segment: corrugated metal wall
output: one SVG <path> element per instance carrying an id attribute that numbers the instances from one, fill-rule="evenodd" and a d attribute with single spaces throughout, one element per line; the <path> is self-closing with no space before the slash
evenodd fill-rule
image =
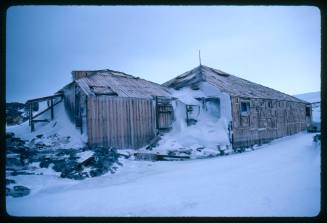
<path id="1" fill-rule="evenodd" d="M 153 100 L 149 99 L 130 98 L 103 96 L 89 96 L 87 100 L 88 108 L 87 112 L 88 124 L 88 141 L 90 145 L 94 145 L 113 146 L 117 148 L 139 148 L 147 144 L 155 135 L 156 122 L 155 119 L 155 108 Z"/>

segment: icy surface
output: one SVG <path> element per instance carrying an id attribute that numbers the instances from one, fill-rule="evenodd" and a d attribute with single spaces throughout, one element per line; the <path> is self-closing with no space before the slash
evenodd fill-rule
<path id="1" fill-rule="evenodd" d="M 6 197 L 6 207 L 9 214 L 16 216 L 316 216 L 320 210 L 320 146 L 313 144 L 312 139 L 314 134 L 300 133 L 296 135 L 276 140 L 253 151 L 227 156 L 196 160 L 167 162 L 158 162 L 123 160 L 123 166 L 114 174 L 107 174 L 102 176 L 79 181 L 60 178 L 49 171 L 48 175 L 24 175 L 12 177 L 17 183 L 31 188 L 31 194 L 21 198 Z"/>
<path id="2" fill-rule="evenodd" d="M 84 146 L 86 141 L 86 135 L 81 135 L 80 130 L 75 127 L 74 123 L 71 122 L 65 110 L 63 102 L 61 102 L 54 107 L 54 120 L 50 121 L 51 122 L 37 123 L 35 125 L 35 131 L 31 132 L 30 126 L 29 126 L 27 121 L 19 125 L 11 126 L 6 127 L 6 132 L 13 132 L 17 136 L 25 140 L 31 140 L 35 137 L 34 144 L 38 141 L 50 146 L 57 147 L 60 145 L 60 148 L 79 148 Z M 50 120 L 50 111 L 47 111 L 36 119 L 46 119 Z M 35 136 L 41 135 L 43 136 L 40 140 Z"/>

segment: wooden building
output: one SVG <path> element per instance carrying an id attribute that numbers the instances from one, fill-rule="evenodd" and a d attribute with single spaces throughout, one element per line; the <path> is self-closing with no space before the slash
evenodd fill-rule
<path id="1" fill-rule="evenodd" d="M 172 123 L 174 114 L 171 103 L 171 98 L 167 88 L 158 84 L 124 73 L 106 69 L 108 70 L 86 71 L 72 71 L 73 81 L 58 92 L 63 93 L 65 107 L 71 119 L 80 129 L 82 133 L 87 135 L 89 145 L 92 146 L 96 145 L 111 146 L 118 148 L 139 148 L 149 143 L 150 140 L 154 138 L 159 131 L 169 129 Z"/>
<path id="2" fill-rule="evenodd" d="M 310 123 L 311 119 L 311 108 L 310 103 L 301 100 L 294 97 L 270 88 L 251 82 L 219 70 L 201 65 L 193 69 L 180 75 L 173 79 L 163 84 L 163 86 L 177 90 L 188 88 L 195 92 L 204 92 L 211 88 L 215 89 L 217 93 L 212 93 L 205 98 L 195 98 L 204 102 L 208 99 L 215 97 L 219 103 L 229 108 L 223 109 L 225 117 L 229 116 L 226 112 L 230 114 L 230 128 L 231 136 L 230 138 L 233 148 L 242 148 L 257 144 L 265 143 L 277 138 L 297 133 L 305 130 Z M 228 95 L 227 100 L 222 98 L 222 95 Z"/>

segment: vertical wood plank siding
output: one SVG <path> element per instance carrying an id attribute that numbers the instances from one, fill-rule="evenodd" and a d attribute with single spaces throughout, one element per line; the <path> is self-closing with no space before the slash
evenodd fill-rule
<path id="1" fill-rule="evenodd" d="M 64 97 L 64 104 L 69 117 L 71 121 L 75 123 L 75 119 L 74 115 L 75 113 L 75 85 L 73 84 L 69 86 L 68 86 L 63 89 Z"/>
<path id="2" fill-rule="evenodd" d="M 305 109 L 306 105 L 303 103 L 287 101 L 283 101 L 268 99 L 244 99 L 250 102 L 250 111 L 249 115 L 243 116 L 240 113 L 240 104 L 243 99 L 239 97 L 231 97 L 233 124 L 233 147 L 237 148 L 250 146 L 251 145 L 265 143 L 277 138 L 297 133 L 306 129 L 307 125 Z"/>
<path id="3" fill-rule="evenodd" d="M 121 97 L 96 96 L 89 96 L 87 101 L 88 107 L 88 141 L 91 146 L 96 145 L 113 146 L 117 148 L 139 148 L 147 144 L 155 135 L 155 120 L 154 118 L 155 112 L 152 99 L 125 98 Z"/>

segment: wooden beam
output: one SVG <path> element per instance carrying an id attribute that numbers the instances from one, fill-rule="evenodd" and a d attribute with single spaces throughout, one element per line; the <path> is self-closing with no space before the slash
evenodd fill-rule
<path id="1" fill-rule="evenodd" d="M 41 112 L 34 116 L 33 118 L 35 118 L 39 116 L 47 111 L 51 109 L 51 106 Z M 59 101 L 54 104 L 53 104 L 52 108 L 53 107 L 62 101 L 61 99 L 60 101 Z"/>
<path id="2" fill-rule="evenodd" d="M 57 94 L 50 96 L 43 97 L 27 100 L 26 103 L 38 102 L 47 100 L 52 99 L 57 97 L 61 97 L 61 98 L 63 97 L 63 93 L 59 93 L 61 94 Z"/>
<path id="3" fill-rule="evenodd" d="M 156 129 L 160 130 L 159 129 L 159 120 L 158 105 L 158 96 L 156 96 L 155 99 L 155 104 L 156 118 Z"/>
<path id="4" fill-rule="evenodd" d="M 50 106 L 51 112 L 51 120 L 55 119 L 54 118 L 54 112 L 53 105 L 54 107 L 53 102 L 53 98 L 51 98 Z"/>
<path id="5" fill-rule="evenodd" d="M 29 106 L 29 124 L 31 127 L 32 115 L 32 103 L 30 103 Z"/>
<path id="6" fill-rule="evenodd" d="M 49 120 L 47 119 L 41 119 L 43 120 L 39 119 L 41 120 L 32 120 L 33 124 L 35 122 L 49 122 Z"/>

